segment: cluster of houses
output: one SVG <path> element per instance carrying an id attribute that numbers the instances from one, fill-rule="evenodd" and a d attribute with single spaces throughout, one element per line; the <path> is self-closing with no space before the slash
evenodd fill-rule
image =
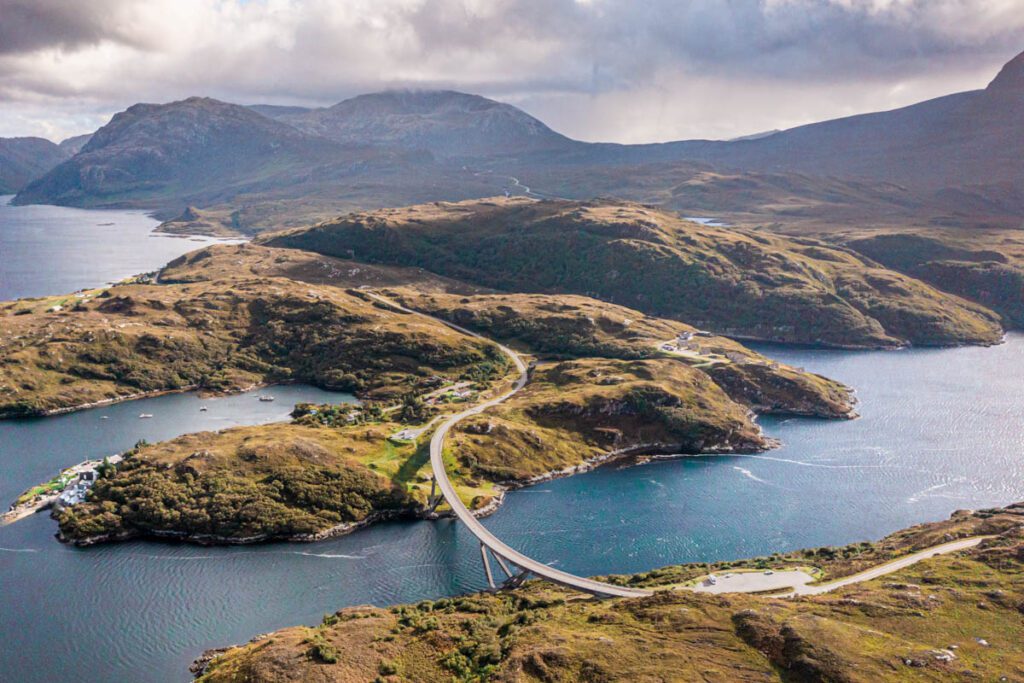
<path id="1" fill-rule="evenodd" d="M 66 485 L 60 494 L 55 504 L 56 508 L 67 507 L 83 502 L 89 489 L 94 485 L 97 479 L 98 475 L 95 470 L 89 470 L 81 472 L 75 480 Z"/>

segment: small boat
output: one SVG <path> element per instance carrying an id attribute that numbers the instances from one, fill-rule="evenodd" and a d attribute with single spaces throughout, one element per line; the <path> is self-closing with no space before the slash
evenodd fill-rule
<path id="1" fill-rule="evenodd" d="M 143 413 L 139 415 L 139 419 L 144 419 L 153 418 L 153 414 L 151 414 Z"/>
<path id="2" fill-rule="evenodd" d="M 209 409 L 205 406 L 201 406 L 199 410 L 201 411 L 199 412 L 205 412 Z"/>
<path id="3" fill-rule="evenodd" d="M 100 419 L 104 420 L 109 419 L 109 416 L 104 415 L 103 417 L 102 415 Z"/>
<path id="4" fill-rule="evenodd" d="M 263 396 L 259 396 L 258 400 L 261 402 L 272 402 L 276 399 L 272 396 L 262 395 Z"/>

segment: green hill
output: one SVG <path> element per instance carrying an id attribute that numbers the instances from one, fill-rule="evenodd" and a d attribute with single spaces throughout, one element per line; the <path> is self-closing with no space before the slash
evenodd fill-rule
<path id="1" fill-rule="evenodd" d="M 419 267 L 445 276 L 506 291 L 582 294 L 737 337 L 853 348 L 997 343 L 1002 333 L 994 313 L 867 260 L 855 253 L 811 239 L 782 237 L 746 230 L 704 226 L 643 205 L 609 200 L 588 202 L 540 201 L 516 198 L 433 204 L 352 214 L 311 227 L 264 236 L 262 244 L 296 248 L 360 261 Z"/>

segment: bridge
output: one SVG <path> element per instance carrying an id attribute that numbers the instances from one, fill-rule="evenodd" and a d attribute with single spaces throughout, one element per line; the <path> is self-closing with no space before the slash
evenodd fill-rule
<path id="1" fill-rule="evenodd" d="M 502 344 L 496 344 L 515 365 L 519 375 L 511 390 L 449 417 L 441 423 L 432 436 L 430 444 L 430 460 L 435 480 L 445 500 L 456 515 L 480 543 L 480 549 L 484 570 L 489 586 L 494 589 L 496 584 L 488 556 L 489 552 L 507 578 L 502 584 L 509 587 L 519 585 L 531 574 L 540 578 L 562 586 L 602 597 L 639 597 L 651 595 L 651 591 L 614 585 L 561 571 L 518 552 L 503 542 L 488 530 L 463 503 L 447 475 L 443 459 L 443 448 L 445 439 L 450 430 L 463 419 L 480 413 L 505 401 L 523 388 L 529 379 L 527 366 L 516 352 Z M 431 319 L 468 336 L 483 339 L 482 335 L 448 321 L 413 310 L 373 293 L 366 293 L 373 299 L 390 308 Z M 513 572 L 509 565 L 516 567 L 519 572 Z"/>

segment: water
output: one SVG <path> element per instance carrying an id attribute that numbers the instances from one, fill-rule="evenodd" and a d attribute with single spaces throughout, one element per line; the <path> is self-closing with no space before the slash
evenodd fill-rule
<path id="1" fill-rule="evenodd" d="M 799 419 L 762 419 L 768 433 L 783 440 L 785 447 L 764 455 L 689 458 L 624 469 L 609 468 L 511 493 L 505 506 L 485 523 L 502 538 L 533 557 L 581 574 L 639 571 L 676 562 L 728 559 L 805 547 L 872 539 L 917 522 L 944 518 L 955 508 L 994 506 L 1024 499 L 1024 398 L 1020 391 L 1024 361 L 1024 335 L 1013 335 L 1002 347 L 858 353 L 764 348 L 772 356 L 846 381 L 858 389 L 862 419 L 846 422 Z M 53 521 L 41 514 L 0 530 L 0 624 L 0 670 L 17 681 L 45 681 L 67 676 L 82 681 L 182 681 L 189 662 L 206 648 L 234 643 L 282 626 L 317 622 L 324 612 L 359 603 L 387 604 L 458 593 L 483 587 L 477 543 L 455 522 L 394 522 L 316 544 L 213 548 L 143 541 L 85 549 L 68 548 L 53 541 Z M 18 490 L 46 476 L 55 466 L 118 450 L 141 436 L 153 439 L 202 428 L 282 417 L 292 401 L 314 398 L 307 387 L 275 388 L 278 402 L 264 405 L 247 396 L 229 398 L 207 415 L 196 412 L 197 398 L 170 396 L 44 420 L 0 423 L 4 490 Z M 97 427 L 101 413 L 112 414 L 109 426 Z M 142 411 L 157 414 L 152 422 L 135 418 Z"/>
<path id="2" fill-rule="evenodd" d="M 153 233 L 153 228 L 160 222 L 139 211 L 107 210 L 87 210 L 45 205 L 13 206 L 8 203 L 12 196 L 0 196 L 0 300 L 68 293 L 82 288 L 99 286 L 137 274 L 155 270 L 179 255 L 222 240 L 202 237 L 186 238 Z"/>

